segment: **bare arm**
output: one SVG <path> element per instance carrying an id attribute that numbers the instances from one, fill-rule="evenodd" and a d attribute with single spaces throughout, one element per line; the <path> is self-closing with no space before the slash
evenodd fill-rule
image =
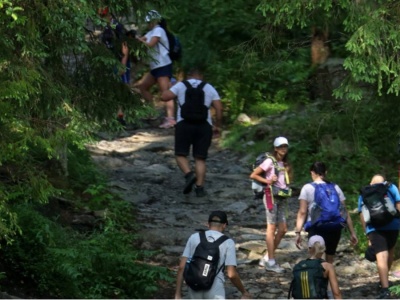
<path id="1" fill-rule="evenodd" d="M 307 200 L 300 199 L 299 209 L 297 214 L 295 231 L 296 233 L 296 244 L 297 248 L 301 248 L 302 237 L 301 236 L 301 231 L 306 220 L 308 207 L 308 203 Z"/>
<path id="2" fill-rule="evenodd" d="M 347 225 L 349 229 L 351 236 L 351 238 L 350 238 L 353 245 L 356 245 L 358 243 L 358 239 L 355 233 L 355 231 L 353 225 L 352 220 L 346 208 L 347 220 Z M 343 201 L 342 204 L 345 208 L 345 205 Z"/>
<path id="3" fill-rule="evenodd" d="M 260 175 L 264 173 L 264 170 L 260 167 L 258 167 L 253 170 L 254 171 L 250 174 L 250 178 L 262 183 L 268 184 L 272 184 L 273 182 L 273 180 L 271 179 L 267 179 L 264 177 Z"/>
<path id="4" fill-rule="evenodd" d="M 327 273 L 327 275 L 331 288 L 334 298 L 335 299 L 342 299 L 342 297 L 338 282 L 336 275 L 335 270 L 333 265 L 327 262 L 322 263 L 322 264 Z"/>
<path id="5" fill-rule="evenodd" d="M 149 47 L 153 47 L 160 41 L 160 37 L 153 36 L 148 43 L 146 37 L 137 37 L 137 41 L 138 40 L 143 43 Z"/>
<path id="6" fill-rule="evenodd" d="M 187 261 L 187 257 L 181 257 L 177 274 L 176 283 L 175 299 L 181 299 L 182 297 L 181 292 L 183 281 L 183 274 L 185 266 Z"/>
<path id="7" fill-rule="evenodd" d="M 176 96 L 172 91 L 168 90 L 167 90 L 163 92 L 161 96 L 161 100 L 164 101 L 168 101 L 173 100 Z"/>
<path id="8" fill-rule="evenodd" d="M 220 133 L 221 129 L 222 121 L 222 116 L 223 108 L 222 104 L 220 100 L 213 100 L 212 103 L 213 108 L 215 109 L 216 117 L 214 129 L 214 133 Z"/>
<path id="9" fill-rule="evenodd" d="M 129 49 L 127 43 L 128 42 L 123 42 L 121 46 L 121 50 L 122 54 L 121 61 L 120 61 L 122 65 L 124 65 L 125 68 L 122 71 L 121 69 L 120 75 L 123 75 L 126 71 L 126 65 L 128 61 L 129 53 Z"/>
<path id="10" fill-rule="evenodd" d="M 251 295 L 246 291 L 243 285 L 239 275 L 236 269 L 236 266 L 226 266 L 227 273 L 227 277 L 229 278 L 231 282 L 242 294 L 242 299 L 251 299 Z"/>

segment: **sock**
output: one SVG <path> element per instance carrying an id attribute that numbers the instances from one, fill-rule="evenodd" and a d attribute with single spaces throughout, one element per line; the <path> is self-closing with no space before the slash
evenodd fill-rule
<path id="1" fill-rule="evenodd" d="M 268 254 L 265 254 L 263 258 L 264 260 L 268 261 L 269 259 Z"/>
<path id="2" fill-rule="evenodd" d="M 271 266 L 275 265 L 276 263 L 275 259 L 269 259 L 268 261 L 268 265 Z"/>

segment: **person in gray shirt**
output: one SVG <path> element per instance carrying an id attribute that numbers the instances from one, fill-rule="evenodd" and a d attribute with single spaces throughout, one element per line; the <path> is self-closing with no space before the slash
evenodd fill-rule
<path id="1" fill-rule="evenodd" d="M 220 256 L 218 267 L 219 270 L 224 263 L 226 272 L 226 273 L 231 282 L 242 294 L 242 299 L 251 299 L 251 295 L 246 290 L 243 285 L 237 270 L 235 243 L 232 239 L 228 239 L 219 246 Z M 187 241 L 183 254 L 181 258 L 177 275 L 176 286 L 175 299 L 182 299 L 182 294 L 181 293 L 183 282 L 183 275 L 187 261 L 190 260 L 194 253 L 197 246 L 200 242 L 200 237 L 199 233 L 193 233 Z M 208 290 L 195 291 L 188 287 L 189 297 L 192 299 L 225 299 L 225 294 L 224 283 L 225 281 L 223 272 L 219 272 L 214 280 L 212 287 Z M 209 230 L 205 231 L 205 234 L 209 242 L 213 242 L 223 235 L 224 230 L 228 224 L 227 216 L 225 212 L 221 211 L 213 211 L 210 215 L 208 221 Z"/>

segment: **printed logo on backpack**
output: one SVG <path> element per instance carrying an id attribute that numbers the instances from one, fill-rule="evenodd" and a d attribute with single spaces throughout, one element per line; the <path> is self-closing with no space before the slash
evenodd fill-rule
<path id="1" fill-rule="evenodd" d="M 307 232 L 311 227 L 316 226 L 321 229 L 329 231 L 330 230 L 337 230 L 342 228 L 346 226 L 346 220 L 347 216 L 345 208 L 340 201 L 339 196 L 335 188 L 335 184 L 331 183 L 311 183 L 315 189 L 314 196 L 314 201 L 312 204 L 310 211 L 310 216 L 311 220 L 307 222 L 304 227 Z"/>
<path id="2" fill-rule="evenodd" d="M 220 257 L 219 246 L 229 238 L 227 236 L 223 235 L 213 242 L 209 242 L 206 237 L 205 231 L 199 232 L 200 238 L 200 242 L 196 248 L 194 253 L 191 259 L 187 261 L 183 276 L 186 283 L 190 288 L 196 291 L 203 290 L 208 290 L 211 288 L 215 278 L 219 272 L 223 269 L 224 265 L 223 263 L 220 268 L 218 268 Z"/>

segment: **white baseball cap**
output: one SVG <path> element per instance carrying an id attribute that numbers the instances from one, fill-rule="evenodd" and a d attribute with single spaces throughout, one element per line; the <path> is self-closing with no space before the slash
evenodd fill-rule
<path id="1" fill-rule="evenodd" d="M 288 145 L 289 145 L 287 138 L 283 137 L 277 137 L 274 141 L 273 145 L 275 146 L 273 147 L 278 147 L 285 144 Z"/>
<path id="2" fill-rule="evenodd" d="M 313 247 L 316 242 L 319 242 L 321 246 L 325 246 L 325 242 L 323 238 L 324 237 L 322 237 L 318 235 L 315 235 L 311 237 L 310 238 L 308 242 L 308 246 L 309 248 Z"/>

